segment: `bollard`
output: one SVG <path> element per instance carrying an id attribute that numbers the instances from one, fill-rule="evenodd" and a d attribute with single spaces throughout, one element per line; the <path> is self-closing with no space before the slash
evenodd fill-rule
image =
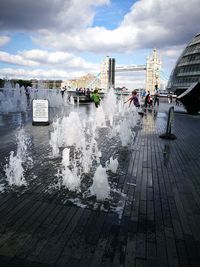
<path id="1" fill-rule="evenodd" d="M 161 138 L 175 140 L 177 137 L 173 134 L 172 133 L 172 126 L 174 122 L 174 108 L 173 106 L 169 108 L 168 117 L 166 131 L 165 133 L 160 135 L 159 137 Z"/>

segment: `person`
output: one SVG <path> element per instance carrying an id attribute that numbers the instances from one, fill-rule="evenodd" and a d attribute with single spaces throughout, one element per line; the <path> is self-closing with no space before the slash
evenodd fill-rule
<path id="1" fill-rule="evenodd" d="M 30 98 L 30 88 L 28 87 L 25 88 L 25 92 L 27 99 L 28 102 Z"/>
<path id="2" fill-rule="evenodd" d="M 89 88 L 88 87 L 86 91 L 86 95 L 89 101 L 90 99 L 91 101 L 90 94 L 91 93 Z"/>
<path id="3" fill-rule="evenodd" d="M 168 103 L 171 104 L 172 102 L 172 93 L 169 92 L 168 97 L 167 95 L 168 99 Z"/>
<path id="4" fill-rule="evenodd" d="M 97 90 L 96 88 L 92 94 L 91 99 L 95 104 L 95 105 L 97 109 L 100 104 L 101 99 L 99 93 L 98 92 L 98 88 Z"/>
<path id="5" fill-rule="evenodd" d="M 172 103 L 173 97 L 171 92 L 170 97 L 170 103 Z"/>
<path id="6" fill-rule="evenodd" d="M 66 89 L 66 87 L 62 87 L 61 90 L 62 99 L 64 97 L 64 93 Z"/>
<path id="7" fill-rule="evenodd" d="M 159 106 L 159 96 L 158 91 L 156 91 L 154 97 L 154 106 L 155 106 L 157 102 L 157 106 Z"/>
<path id="8" fill-rule="evenodd" d="M 137 95 L 137 91 L 135 89 L 133 92 L 132 90 L 132 95 L 128 100 L 123 103 L 125 103 L 129 102 L 129 108 L 131 104 L 133 101 L 133 103 L 136 107 L 140 107 L 139 100 Z"/>
<path id="9" fill-rule="evenodd" d="M 145 107 L 146 109 L 149 104 L 149 107 L 151 103 L 151 99 L 150 92 L 148 91 L 145 97 Z"/>
<path id="10" fill-rule="evenodd" d="M 125 103 L 129 102 L 129 108 L 131 104 L 133 101 L 133 103 L 136 108 L 139 108 L 140 106 L 139 100 L 138 98 L 138 94 L 136 90 L 134 90 L 133 92 L 132 90 L 132 94 L 131 98 L 130 96 L 128 100 L 123 103 Z M 139 111 L 138 113 L 140 116 L 141 114 L 143 118 L 144 113 L 141 111 Z"/>
<path id="11" fill-rule="evenodd" d="M 179 105 L 179 100 L 177 95 L 176 94 L 175 103 L 178 107 Z"/>

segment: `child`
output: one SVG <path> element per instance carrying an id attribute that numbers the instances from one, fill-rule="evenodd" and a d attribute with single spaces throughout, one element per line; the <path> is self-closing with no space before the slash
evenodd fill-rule
<path id="1" fill-rule="evenodd" d="M 94 102 L 97 109 L 100 104 L 101 97 L 100 99 L 100 97 L 97 89 L 95 89 L 94 92 L 93 91 L 91 98 L 93 102 L 94 100 Z"/>
<path id="2" fill-rule="evenodd" d="M 129 106 L 130 107 L 132 101 L 136 107 L 140 107 L 139 100 L 137 95 L 137 91 L 135 90 L 133 91 L 132 92 L 132 96 L 126 101 L 123 103 L 128 103 L 126 102 L 130 101 Z"/>
<path id="3" fill-rule="evenodd" d="M 139 99 L 138 98 L 137 92 L 135 89 L 133 92 L 132 90 L 132 95 L 128 100 L 123 103 L 125 103 L 129 102 L 129 108 L 131 104 L 132 101 L 134 105 L 134 106 L 138 108 L 140 107 Z M 139 115 L 142 115 L 143 118 L 144 113 L 142 112 L 138 112 Z"/>

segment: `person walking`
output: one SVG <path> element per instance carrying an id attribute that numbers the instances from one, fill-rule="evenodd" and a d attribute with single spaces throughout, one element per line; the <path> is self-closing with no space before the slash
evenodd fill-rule
<path id="1" fill-rule="evenodd" d="M 156 90 L 154 97 L 154 107 L 157 103 L 157 106 L 159 106 L 159 95 L 157 91 Z"/>
<path id="2" fill-rule="evenodd" d="M 62 99 L 64 96 L 64 92 L 65 94 L 66 87 L 62 87 L 61 90 Z"/>
<path id="3" fill-rule="evenodd" d="M 170 103 L 172 103 L 173 99 L 172 92 L 170 95 Z"/>
<path id="4" fill-rule="evenodd" d="M 148 91 L 145 97 L 145 107 L 146 109 L 148 105 L 150 108 L 151 103 L 151 99 L 150 92 Z"/>
<path id="5" fill-rule="evenodd" d="M 178 107 L 180 103 L 179 102 L 178 96 L 176 94 L 175 103 Z"/>

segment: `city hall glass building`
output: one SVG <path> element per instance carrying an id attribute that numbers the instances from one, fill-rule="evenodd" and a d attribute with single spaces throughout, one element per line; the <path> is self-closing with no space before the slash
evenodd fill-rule
<path id="1" fill-rule="evenodd" d="M 185 91 L 187 89 L 194 83 L 200 82 L 200 33 L 198 33 L 187 46 L 182 53 L 177 62 L 172 72 L 167 86 L 167 90 L 175 92 L 179 95 Z"/>

